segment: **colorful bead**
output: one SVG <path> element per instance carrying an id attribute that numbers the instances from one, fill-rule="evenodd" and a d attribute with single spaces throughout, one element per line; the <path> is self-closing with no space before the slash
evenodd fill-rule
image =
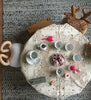
<path id="1" fill-rule="evenodd" d="M 76 72 L 79 73 L 82 71 L 80 69 L 76 69 Z"/>
<path id="2" fill-rule="evenodd" d="M 51 80 L 50 85 L 53 85 L 53 81 L 52 82 Z"/>
<path id="3" fill-rule="evenodd" d="M 70 71 L 75 71 L 76 69 L 77 68 L 73 65 L 72 64 L 69 68 Z"/>

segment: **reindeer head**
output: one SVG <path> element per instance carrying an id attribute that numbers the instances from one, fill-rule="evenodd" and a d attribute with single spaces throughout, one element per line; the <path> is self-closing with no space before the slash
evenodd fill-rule
<path id="1" fill-rule="evenodd" d="M 67 18 L 66 22 L 75 28 L 83 34 L 85 34 L 88 28 L 88 23 L 90 23 L 91 25 L 91 21 L 86 18 L 89 17 L 91 15 L 91 11 L 87 13 L 86 13 L 85 9 L 82 10 L 83 12 L 83 17 L 79 18 L 80 17 L 75 16 L 75 13 L 81 10 L 82 9 L 80 8 L 75 9 L 75 7 L 73 4 L 71 8 L 71 13 L 65 13 L 63 14 L 67 16 Z"/>

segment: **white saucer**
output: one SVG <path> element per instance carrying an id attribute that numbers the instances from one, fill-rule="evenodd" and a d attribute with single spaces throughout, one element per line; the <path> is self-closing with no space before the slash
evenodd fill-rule
<path id="1" fill-rule="evenodd" d="M 36 64 L 40 61 L 40 57 L 39 57 L 36 59 L 35 60 L 31 59 L 30 60 L 29 53 L 31 52 L 28 52 L 26 56 L 26 60 L 28 64 L 32 65 Z"/>

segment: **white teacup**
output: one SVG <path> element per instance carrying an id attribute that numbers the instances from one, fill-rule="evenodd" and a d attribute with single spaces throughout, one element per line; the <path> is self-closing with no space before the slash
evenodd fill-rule
<path id="1" fill-rule="evenodd" d="M 60 68 L 56 70 L 56 73 L 58 77 L 62 77 L 64 74 L 64 70 L 61 68 Z"/>
<path id="2" fill-rule="evenodd" d="M 40 55 L 37 51 L 33 50 L 34 51 L 29 51 L 26 56 L 26 59 L 27 63 L 32 65 L 37 64 L 40 60 Z"/>
<path id="3" fill-rule="evenodd" d="M 67 43 L 65 46 L 65 50 L 68 51 L 72 51 L 74 47 L 73 46 L 71 43 Z"/>
<path id="4" fill-rule="evenodd" d="M 73 54 L 73 59 L 75 62 L 79 62 L 82 61 L 82 56 L 79 54 L 75 54 L 74 56 Z"/>
<path id="5" fill-rule="evenodd" d="M 34 51 L 30 51 L 29 54 L 31 60 L 37 60 L 35 59 L 39 58 L 39 53 L 37 51 L 33 50 Z"/>
<path id="6" fill-rule="evenodd" d="M 64 46 L 63 45 L 61 41 L 56 41 L 54 44 L 54 45 L 56 49 L 60 49 Z"/>

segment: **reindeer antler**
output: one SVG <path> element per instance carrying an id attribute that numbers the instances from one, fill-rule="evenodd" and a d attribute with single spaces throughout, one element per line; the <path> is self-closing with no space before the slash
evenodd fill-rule
<path id="1" fill-rule="evenodd" d="M 71 9 L 71 13 L 64 13 L 64 15 L 68 16 L 72 16 L 77 18 L 75 15 L 75 13 L 81 10 L 81 8 L 77 8 L 76 10 L 74 5 L 72 5 Z"/>
<path id="2" fill-rule="evenodd" d="M 91 11 L 87 13 L 86 14 L 86 10 L 84 8 L 83 11 L 83 17 L 79 18 L 82 19 L 91 24 L 91 21 L 86 18 L 89 17 L 91 15 Z"/>

